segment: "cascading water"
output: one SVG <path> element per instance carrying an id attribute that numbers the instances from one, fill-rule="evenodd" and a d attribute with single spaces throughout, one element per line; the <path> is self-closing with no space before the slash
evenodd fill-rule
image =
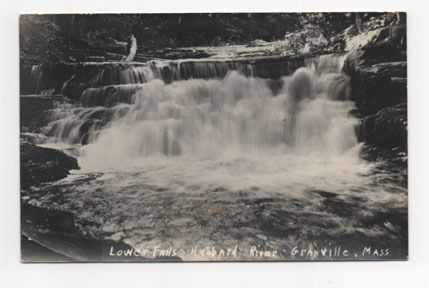
<path id="1" fill-rule="evenodd" d="M 245 76 L 233 70 L 222 79 L 191 79 L 168 84 L 156 79 L 137 87 L 137 91 L 126 104 L 119 104 L 112 107 L 102 107 L 76 108 L 53 113 L 53 121 L 43 131 L 58 142 L 79 143 L 88 144 L 79 148 L 79 162 L 83 171 L 99 171 L 132 169 L 142 169 L 147 172 L 147 163 L 165 163 L 165 168 L 187 162 L 186 167 L 191 169 L 190 175 L 180 174 L 181 181 L 198 179 L 191 168 L 206 169 L 213 174 L 217 171 L 211 165 L 219 167 L 219 179 L 214 178 L 206 185 L 215 185 L 217 181 L 236 187 L 246 183 L 246 178 L 270 179 L 277 174 L 277 180 L 288 185 L 295 181 L 280 173 L 273 173 L 270 169 L 263 174 L 271 174 L 270 178 L 252 173 L 258 166 L 283 165 L 294 175 L 311 163 L 317 165 L 311 169 L 319 172 L 321 163 L 338 165 L 338 161 L 346 161 L 348 169 L 358 169 L 351 174 L 362 172 L 365 166 L 359 158 L 360 145 L 356 141 L 355 128 L 359 121 L 349 113 L 355 105 L 347 100 L 349 92 L 348 77 L 340 73 L 344 56 L 328 55 L 307 61 L 307 66 L 298 69 L 290 76 L 282 78 L 283 88 L 275 95 L 263 79 Z M 235 168 L 243 174 L 225 181 Z M 201 162 L 210 163 L 208 168 L 201 167 Z M 167 168 L 163 177 L 171 173 Z M 86 100 L 86 90 L 82 99 Z M 328 187 L 333 189 L 334 183 Z M 126 90 L 121 90 L 125 96 Z"/>
<path id="2" fill-rule="evenodd" d="M 382 210 L 389 203 L 406 204 L 406 197 L 401 188 L 374 186 L 374 177 L 370 176 L 373 166 L 359 158 L 360 146 L 354 133 L 358 121 L 351 112 L 355 106 L 349 99 L 349 78 L 340 72 L 344 56 L 328 55 L 308 60 L 305 66 L 282 78 L 282 88 L 275 93 L 263 79 L 230 70 L 224 78 L 180 80 L 168 84 L 154 76 L 151 81 L 128 87 L 126 91 L 137 91 L 125 101 L 112 101 L 122 95 L 120 89 L 108 94 L 111 100 L 98 99 L 107 93 L 97 94 L 96 90 L 87 90 L 82 97 L 85 106 L 56 110 L 51 113 L 52 122 L 42 131 L 56 143 L 46 145 L 65 143 L 76 145 L 80 169 L 74 172 L 69 186 L 64 184 L 65 180 L 52 192 L 45 192 L 39 202 L 74 212 L 83 223 L 96 222 L 101 228 L 96 233 L 115 240 L 120 239 L 137 248 L 158 245 L 188 246 L 197 240 L 199 245 L 234 245 L 238 240 L 243 248 L 253 244 L 259 234 L 269 236 L 268 246 L 276 249 L 282 245 L 290 245 L 294 231 L 299 231 L 300 239 L 322 234 L 337 237 L 358 231 L 366 237 L 378 237 L 384 235 L 379 228 L 373 229 L 330 210 L 332 203 L 341 208 L 345 204 L 358 218 Z M 85 233 L 93 233 L 90 226 L 81 224 Z M 65 201 L 56 196 L 64 192 Z M 74 185 L 76 178 L 81 179 L 78 185 Z M 98 102 L 104 106 L 93 107 Z"/>
<path id="3" fill-rule="evenodd" d="M 78 142 L 82 125 L 99 121 L 108 122 L 104 129 L 94 134 L 89 144 L 81 150 L 82 156 L 106 159 L 112 154 L 125 159 L 134 159 L 159 155 L 191 157 L 218 157 L 226 154 L 243 156 L 250 153 L 270 153 L 274 151 L 281 153 L 301 153 L 343 155 L 356 147 L 357 143 L 354 133 L 354 127 L 358 121 L 348 113 L 354 108 L 353 102 L 343 101 L 348 98 L 348 78 L 340 73 L 341 68 L 338 64 L 342 59 L 338 56 L 324 56 L 316 63 L 334 62 L 329 65 L 315 65 L 311 63 L 306 67 L 298 69 L 292 76 L 283 78 L 284 85 L 278 95 L 274 95 L 262 78 L 248 78 L 236 72 L 230 72 L 225 78 L 212 80 L 193 79 L 166 84 L 158 79 L 140 86 L 138 92 L 133 95 L 129 105 L 120 105 L 110 108 L 78 108 L 69 116 L 55 121 L 46 129 L 51 136 L 73 142 Z"/>
<path id="4" fill-rule="evenodd" d="M 155 79 L 159 79 L 166 83 L 190 79 L 221 79 L 231 70 L 237 71 L 246 76 L 276 79 L 282 76 L 290 74 L 299 67 L 304 65 L 304 58 L 300 56 L 267 56 L 236 59 L 227 58 L 223 59 L 213 59 L 209 58 L 201 59 L 165 60 L 152 60 L 145 62 L 95 62 L 61 63 L 49 65 L 43 64 L 33 66 L 31 72 L 31 81 L 23 82 L 22 86 L 36 95 L 50 91 L 61 94 L 75 100 L 79 100 L 85 89 L 102 89 L 107 86 L 118 86 L 130 84 L 140 84 L 149 82 Z"/>

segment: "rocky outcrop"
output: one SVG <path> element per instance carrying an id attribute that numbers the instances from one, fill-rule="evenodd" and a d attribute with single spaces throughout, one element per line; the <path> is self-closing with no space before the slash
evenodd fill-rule
<path id="1" fill-rule="evenodd" d="M 40 147 L 21 140 L 20 148 L 21 176 L 21 188 L 26 189 L 32 186 L 38 185 L 45 182 L 55 181 L 64 178 L 68 175 L 70 170 L 79 168 L 78 164 L 76 159 L 67 155 L 60 151 L 53 149 Z"/>
<path id="2" fill-rule="evenodd" d="M 407 74 L 406 53 L 405 48 L 395 42 L 388 38 L 380 42 L 361 47 L 350 52 L 345 61 L 343 71 L 350 76 L 351 94 L 350 99 L 355 102 L 358 109 L 358 114 L 362 117 L 360 126 L 358 129 L 358 135 L 359 141 L 364 142 L 369 145 L 383 149 L 390 149 L 395 148 L 395 151 L 401 153 L 407 150 Z"/>
<path id="3" fill-rule="evenodd" d="M 20 126 L 21 132 L 40 132 L 40 128 L 45 126 L 50 122 L 49 112 L 60 104 L 67 103 L 70 101 L 64 97 L 60 95 L 45 96 L 43 95 L 22 95 L 20 98 Z"/>
<path id="4" fill-rule="evenodd" d="M 353 51 L 348 55 L 343 68 L 344 72 L 350 76 L 351 90 L 351 99 L 355 102 L 360 113 L 363 116 L 371 115 L 386 107 L 407 102 L 407 83 L 406 79 L 407 75 L 405 54 L 395 47 L 383 44 L 379 44 L 374 46 L 367 46 Z"/>
<path id="5" fill-rule="evenodd" d="M 20 86 L 21 94 L 43 94 L 47 90 L 52 90 L 54 94 L 60 94 L 62 87 L 66 80 L 70 78 L 73 74 L 74 69 L 73 64 L 60 62 L 61 63 L 49 64 L 44 64 L 36 65 L 29 67 L 22 67 L 21 70 Z M 29 72 L 30 72 L 30 75 L 23 75 Z"/>
<path id="6" fill-rule="evenodd" d="M 363 118 L 358 134 L 358 139 L 365 142 L 367 144 L 389 149 L 397 147 L 402 151 L 406 150 L 407 144 L 407 104 L 400 104 L 398 105 L 384 108 L 375 114 Z"/>
<path id="7" fill-rule="evenodd" d="M 35 96 L 20 96 L 20 125 L 21 131 L 33 131 L 47 124 L 45 114 L 45 112 L 49 110 L 54 108 L 54 102 L 51 98 L 47 97 Z"/>

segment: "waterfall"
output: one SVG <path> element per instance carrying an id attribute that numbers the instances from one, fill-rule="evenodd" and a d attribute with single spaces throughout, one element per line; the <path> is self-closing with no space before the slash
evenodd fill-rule
<path id="1" fill-rule="evenodd" d="M 155 77 L 152 81 L 128 89 L 123 91 L 133 91 L 133 95 L 128 94 L 126 103 L 106 105 L 111 107 L 75 108 L 65 118 L 58 117 L 45 128 L 44 133 L 67 142 L 88 144 L 80 149 L 81 156 L 90 162 L 99 163 L 114 159 L 114 165 L 118 165 L 117 158 L 124 162 L 151 157 L 195 157 L 203 159 L 212 159 L 222 157 L 245 157 L 249 155 L 268 154 L 272 155 L 289 154 L 317 157 L 343 157 L 344 155 L 358 157 L 358 145 L 355 133 L 355 127 L 359 121 L 349 113 L 355 106 L 348 98 L 349 90 L 348 77 L 341 73 L 342 56 L 328 55 L 307 62 L 306 66 L 298 69 L 291 75 L 282 78 L 282 88 L 275 94 L 263 79 L 256 77 L 248 77 L 236 71 L 229 71 L 223 79 L 191 79 L 167 83 Z M 86 91 L 82 97 L 88 102 L 99 94 Z M 115 93 L 126 95 L 119 90 Z"/>
<path id="2" fill-rule="evenodd" d="M 274 92 L 266 79 L 245 75 L 237 71 L 229 71 L 224 78 L 182 80 L 168 83 L 156 78 L 146 83 L 127 86 L 106 86 L 103 90 L 88 90 L 82 97 L 87 107 L 69 106 L 51 111 L 50 122 L 43 130 L 44 134 L 55 141 L 43 143 L 49 147 L 66 149 L 77 158 L 80 169 L 72 172 L 69 180 L 72 187 L 65 193 L 72 193 L 72 201 L 87 201 L 94 198 L 109 200 L 109 209 L 96 213 L 107 219 L 130 219 L 137 222 L 156 211 L 169 211 L 165 205 L 175 206 L 175 210 L 188 210 L 187 206 L 173 204 L 201 199 L 208 201 L 225 201 L 234 206 L 245 199 L 283 199 L 288 210 L 301 215 L 303 209 L 318 211 L 310 218 L 319 219 L 321 215 L 331 215 L 323 209 L 324 202 L 313 191 L 338 195 L 338 199 L 347 199 L 359 193 L 360 197 L 389 197 L 385 191 L 373 186 L 372 164 L 360 159 L 360 146 L 354 131 L 358 122 L 351 112 L 356 107 L 349 99 L 349 79 L 341 73 L 343 56 L 330 55 L 308 60 L 306 65 L 281 78 L 281 87 Z M 132 246 L 137 247 L 141 241 L 140 227 L 125 231 Z M 94 212 L 80 203 L 78 215 Z M 170 204 L 165 204 L 163 197 L 172 197 Z M 75 178 L 84 180 L 76 186 Z M 134 211 L 144 211 L 145 215 L 135 214 Z M 126 100 L 116 98 L 126 96 Z M 97 103 L 103 105 L 93 107 Z"/>
<path id="3" fill-rule="evenodd" d="M 142 84 L 147 83 L 155 79 L 159 79 L 166 83 L 191 79 L 223 79 L 229 71 L 237 71 L 246 76 L 263 78 L 275 80 L 290 74 L 298 68 L 304 65 L 304 58 L 300 56 L 268 56 L 264 57 L 257 57 L 234 59 L 212 59 L 208 58 L 202 59 L 158 60 L 152 60 L 145 62 L 91 62 L 69 63 L 43 64 L 32 66 L 30 81 L 25 81 L 21 84 L 33 94 L 39 94 L 46 90 L 54 91 L 54 94 L 61 94 L 79 102 L 84 91 L 89 88 L 102 88 L 106 86 L 136 84 Z"/>

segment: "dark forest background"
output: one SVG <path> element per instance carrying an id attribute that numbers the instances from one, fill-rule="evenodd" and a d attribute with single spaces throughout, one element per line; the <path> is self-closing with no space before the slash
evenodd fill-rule
<path id="1" fill-rule="evenodd" d="M 283 39 L 286 33 L 296 31 L 306 25 L 317 26 L 327 40 L 334 35 L 352 24 L 356 21 L 355 13 L 290 13 L 226 14 L 221 14 L 89 14 L 21 15 L 20 20 L 20 36 L 21 64 L 32 64 L 65 61 L 74 61 L 84 55 L 90 55 L 94 56 L 108 53 L 127 54 L 127 43 L 132 33 L 138 40 L 139 52 L 167 48 L 198 46 L 213 46 L 229 44 L 244 44 L 256 39 L 268 41 Z M 374 16 L 380 13 L 366 13 L 362 15 L 362 21 Z"/>

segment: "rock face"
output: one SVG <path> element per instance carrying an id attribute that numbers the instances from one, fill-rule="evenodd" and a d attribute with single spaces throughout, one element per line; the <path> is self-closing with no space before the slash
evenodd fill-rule
<path id="1" fill-rule="evenodd" d="M 362 116 L 371 115 L 386 107 L 407 102 L 407 83 L 406 79 L 407 75 L 405 54 L 401 53 L 400 49 L 386 45 L 378 45 L 372 46 L 367 46 L 353 51 L 348 55 L 343 68 L 344 72 L 350 76 L 351 90 L 351 98 L 356 104 Z"/>
<path id="2" fill-rule="evenodd" d="M 21 132 L 40 132 L 40 128 L 46 126 L 50 121 L 50 110 L 54 109 L 62 104 L 69 103 L 69 99 L 66 98 L 61 95 L 54 95 L 50 96 L 40 95 L 20 95 L 20 126 Z"/>
<path id="3" fill-rule="evenodd" d="M 399 105 L 388 107 L 381 110 L 374 115 L 366 116 L 362 121 L 361 127 L 359 128 L 358 137 L 360 141 L 365 141 L 367 144 L 389 149 L 399 147 L 402 151 L 406 150 L 407 144 L 407 104 L 399 104 Z"/>
<path id="4" fill-rule="evenodd" d="M 78 164 L 76 159 L 67 155 L 60 151 L 54 149 L 38 147 L 27 142 L 21 141 L 20 148 L 21 168 L 21 188 L 25 189 L 31 186 L 38 185 L 45 182 L 55 181 L 63 178 L 68 175 L 70 170 L 79 168 Z"/>
<path id="5" fill-rule="evenodd" d="M 53 90 L 55 94 L 59 94 L 65 81 L 70 78 L 73 74 L 74 70 L 74 66 L 68 63 L 61 63 L 49 64 L 43 63 L 45 64 L 35 65 L 31 67 L 22 67 L 20 76 L 20 86 L 21 94 L 43 94 L 44 91 L 49 90 Z M 30 75 L 24 75 L 29 72 L 30 72 Z"/>
<path id="6" fill-rule="evenodd" d="M 350 76 L 351 92 L 350 98 L 355 102 L 358 109 L 358 114 L 362 117 L 360 126 L 358 132 L 359 141 L 365 142 L 366 144 L 385 149 L 391 149 L 397 147 L 396 151 L 407 151 L 407 74 L 406 53 L 405 48 L 395 42 L 391 39 L 387 38 L 377 43 L 372 43 L 366 46 L 356 49 L 349 53 L 343 67 L 343 71 Z"/>
<path id="7" fill-rule="evenodd" d="M 54 108 L 54 102 L 51 98 L 47 97 L 35 96 L 20 96 L 20 123 L 21 131 L 33 131 L 47 124 L 45 114 L 46 111 Z"/>

